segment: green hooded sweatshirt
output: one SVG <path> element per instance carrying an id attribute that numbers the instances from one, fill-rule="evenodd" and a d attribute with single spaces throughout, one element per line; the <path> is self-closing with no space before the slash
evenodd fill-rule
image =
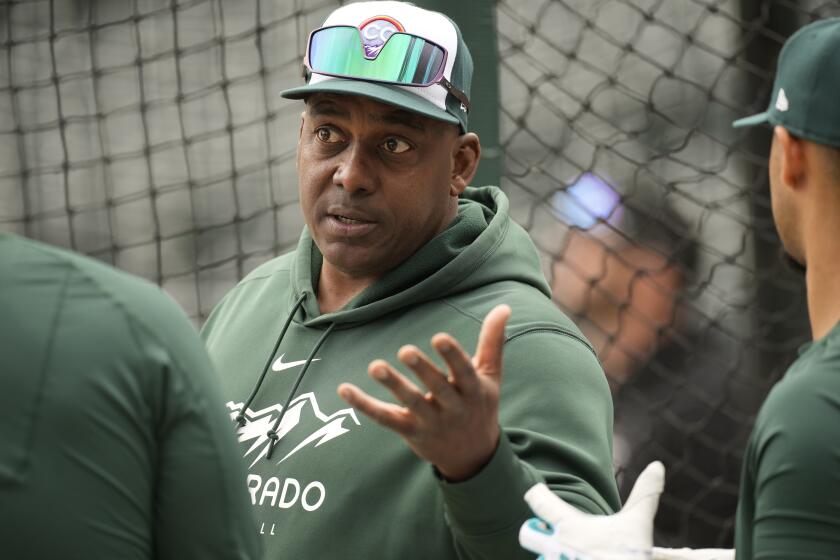
<path id="1" fill-rule="evenodd" d="M 611 463 L 612 406 L 606 379 L 593 350 L 577 328 L 552 304 L 535 249 L 526 232 L 508 218 L 508 198 L 496 187 L 468 188 L 460 200 L 458 215 L 451 226 L 337 312 L 321 314 L 315 293 L 322 259 L 307 230 L 302 233 L 297 250 L 266 263 L 247 276 L 214 310 L 202 332 L 221 377 L 231 419 L 240 418 L 239 439 L 248 470 L 247 483 L 267 559 L 386 558 L 434 560 L 454 558 L 533 558 L 517 544 L 520 525 L 532 515 L 522 496 L 536 482 L 545 482 L 564 499 L 588 513 L 611 513 L 620 506 Z M 400 437 L 346 405 L 335 392 L 341 382 L 350 381 L 378 399 L 394 401 L 386 389 L 367 376 L 367 364 L 380 356 L 394 363 L 398 348 L 410 342 L 444 365 L 430 346 L 431 336 L 443 330 L 453 335 L 471 353 L 475 348 L 483 317 L 497 304 L 507 303 L 513 311 L 507 327 L 499 420 L 504 434 L 491 461 L 471 480 L 451 484 L 437 477 L 430 465 L 417 457 Z M 269 433 L 275 425 L 278 440 L 272 448 Z"/>

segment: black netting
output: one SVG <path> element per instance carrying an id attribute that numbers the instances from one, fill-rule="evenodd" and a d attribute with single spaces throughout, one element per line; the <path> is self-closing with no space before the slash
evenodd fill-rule
<path id="1" fill-rule="evenodd" d="M 808 20 L 840 14 L 839 1 L 659 0 L 497 0 L 496 7 L 501 95 L 499 111 L 504 168 L 502 186 L 511 198 L 513 217 L 528 229 L 540 251 L 558 304 L 573 316 L 596 345 L 613 386 L 616 403 L 616 462 L 622 486 L 654 457 L 665 461 L 669 474 L 657 524 L 661 545 L 730 545 L 742 452 L 757 406 L 808 335 L 802 280 L 782 263 L 770 212 L 766 176 L 767 130 L 732 130 L 731 120 L 765 109 L 777 53 L 786 36 Z M 279 99 L 277 91 L 300 82 L 300 62 L 306 35 L 340 2 L 329 0 L 0 0 L 0 228 L 85 252 L 161 284 L 199 324 L 222 295 L 254 266 L 294 245 L 303 222 L 297 204 L 295 145 L 300 105 Z"/>
<path id="2" fill-rule="evenodd" d="M 637 1 L 502 0 L 497 7 L 502 89 L 501 124 L 506 167 L 503 183 L 519 221 L 527 227 L 543 255 L 557 303 L 576 319 L 598 350 L 613 387 L 616 409 L 616 464 L 623 496 L 647 462 L 660 458 L 667 467 L 666 489 L 657 519 L 657 543 L 678 546 L 731 546 L 743 449 L 759 404 L 808 336 L 802 280 L 783 263 L 770 212 L 766 168 L 770 130 L 731 129 L 732 120 L 764 110 L 768 104 L 777 53 L 786 36 L 811 19 L 840 14 L 840 3 L 717 1 L 713 0 Z"/>
<path id="3" fill-rule="evenodd" d="M 3 65 L 0 103 L 0 227 L 87 253 L 163 285 L 197 322 L 204 319 L 223 293 L 259 262 L 293 245 L 303 223 L 298 211 L 294 159 L 296 129 L 300 107 L 278 101 L 277 91 L 300 80 L 300 62 L 306 35 L 338 3 L 324 2 L 109 0 L 0 2 Z"/>

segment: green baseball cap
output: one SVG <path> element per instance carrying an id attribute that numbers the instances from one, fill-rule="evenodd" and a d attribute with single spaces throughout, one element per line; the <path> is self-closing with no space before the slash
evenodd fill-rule
<path id="1" fill-rule="evenodd" d="M 281 96 L 288 99 L 304 99 L 312 93 L 325 92 L 363 96 L 431 118 L 458 125 L 463 133 L 468 130 L 469 95 L 473 66 L 472 58 L 457 25 L 444 14 L 420 8 L 412 4 L 395 1 L 372 1 L 348 4 L 333 11 L 321 27 L 310 36 L 305 62 L 309 77 L 306 85 L 281 91 Z M 392 82 L 415 83 L 432 81 L 426 85 L 399 85 Z"/>
<path id="2" fill-rule="evenodd" d="M 780 54 L 770 105 L 765 112 L 734 121 L 732 127 L 742 127 L 760 124 L 781 125 L 796 136 L 822 144 L 840 147 L 840 18 L 829 18 L 809 24 L 800 29 L 787 40 Z"/>

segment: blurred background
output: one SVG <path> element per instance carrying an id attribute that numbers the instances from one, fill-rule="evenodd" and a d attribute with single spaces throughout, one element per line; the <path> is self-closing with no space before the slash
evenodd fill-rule
<path id="1" fill-rule="evenodd" d="M 483 159 L 476 184 L 499 184 L 512 200 L 512 217 L 529 231 L 540 252 L 556 303 L 579 323 L 598 350 L 613 391 L 616 408 L 615 462 L 623 496 L 645 463 L 661 458 L 669 472 L 657 522 L 658 545 L 731 546 L 742 451 L 760 402 L 809 336 L 802 278 L 785 267 L 772 223 L 766 174 L 769 129 L 733 130 L 730 121 L 767 107 L 777 55 L 786 37 L 807 21 L 840 15 L 840 0 L 464 0 L 458 3 L 429 0 L 415 3 L 445 11 L 459 23 L 477 61 L 471 122 L 482 137 Z M 295 246 L 301 227 L 294 157 L 301 104 L 279 98 L 277 91 L 301 83 L 301 63 L 307 35 L 342 1 L 321 0 L 0 0 L 0 229 L 81 251 L 162 285 L 199 327 L 220 297 L 255 266 Z"/>

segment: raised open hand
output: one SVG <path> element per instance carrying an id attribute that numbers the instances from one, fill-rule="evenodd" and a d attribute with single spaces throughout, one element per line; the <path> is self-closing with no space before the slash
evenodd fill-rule
<path id="1" fill-rule="evenodd" d="M 352 384 L 344 383 L 338 387 L 338 393 L 343 399 L 378 423 L 398 433 L 418 456 L 436 466 L 441 475 L 451 481 L 465 480 L 478 472 L 491 458 L 499 442 L 498 408 L 502 369 L 502 354 L 505 325 L 510 315 L 510 308 L 503 304 L 492 309 L 482 324 L 475 355 L 471 358 L 453 337 L 444 333 L 435 335 L 430 343 L 447 364 L 448 372 L 443 372 L 414 345 L 403 346 L 398 353 L 399 360 L 409 368 L 426 388 L 425 392 L 384 360 L 370 362 L 368 372 L 394 395 L 400 404 L 388 403 L 372 397 Z"/>

